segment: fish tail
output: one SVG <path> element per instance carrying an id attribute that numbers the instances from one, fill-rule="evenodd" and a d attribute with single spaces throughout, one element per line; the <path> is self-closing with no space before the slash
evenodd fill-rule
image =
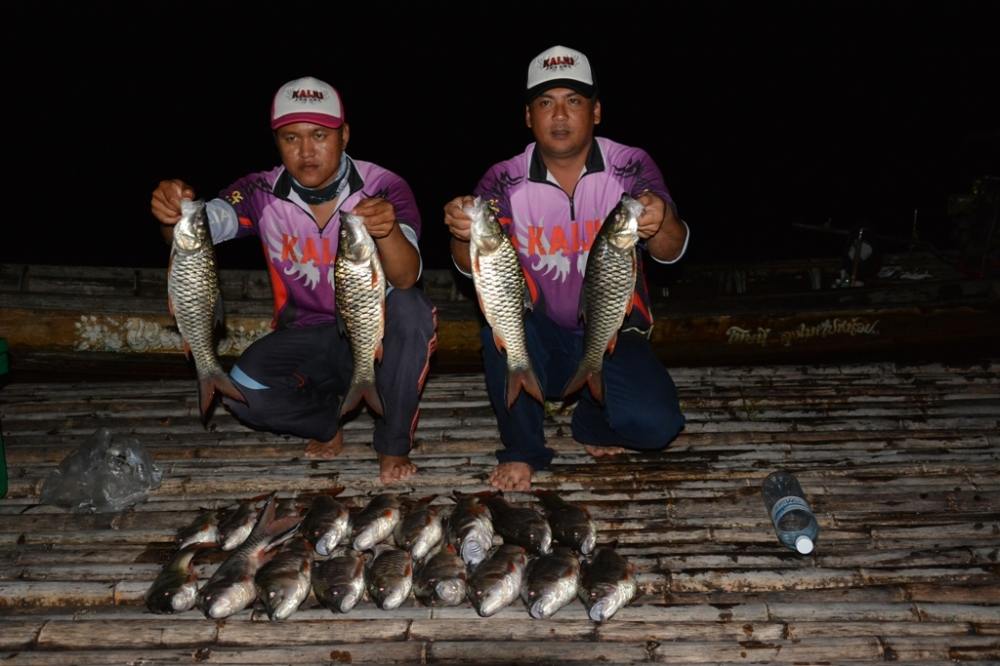
<path id="1" fill-rule="evenodd" d="M 246 399 L 228 376 L 221 369 L 199 378 L 199 406 L 203 423 L 206 423 L 217 392 L 230 398 L 246 404 Z"/>
<path id="2" fill-rule="evenodd" d="M 562 393 L 563 399 L 566 399 L 573 394 L 581 390 L 584 386 L 588 384 L 593 372 L 583 361 L 578 367 L 576 372 L 572 378 L 568 381 Z"/>
<path id="3" fill-rule="evenodd" d="M 508 374 L 506 397 L 508 410 L 510 409 L 518 397 L 522 390 L 537 400 L 539 403 L 544 404 L 544 397 L 539 382 L 531 367 L 510 370 Z"/>
<path id="4" fill-rule="evenodd" d="M 384 409 L 382 400 L 373 381 L 364 383 L 352 384 L 341 405 L 340 416 L 342 417 L 360 404 L 362 398 L 374 412 L 380 416 L 384 416 Z"/>

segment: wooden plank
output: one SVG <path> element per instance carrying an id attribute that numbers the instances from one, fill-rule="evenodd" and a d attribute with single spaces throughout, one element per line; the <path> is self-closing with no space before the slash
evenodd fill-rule
<path id="1" fill-rule="evenodd" d="M 653 660 L 662 663 L 689 663 L 758 662 L 807 663 L 841 661 L 874 661 L 883 659 L 883 653 L 879 639 L 872 637 L 853 637 L 847 638 L 793 641 L 785 640 L 758 641 L 750 640 L 725 644 L 709 642 L 662 642 L 653 648 Z"/>
<path id="2" fill-rule="evenodd" d="M 238 649 L 214 648 L 153 650 L 149 649 L 110 649 L 83 651 L 34 651 L 0 655 L 5 663 L 32 666 L 72 664 L 82 666 L 94 666 L 108 664 L 140 664 L 154 666 L 209 663 L 248 666 L 272 666 L 278 663 L 285 664 L 398 663 L 402 664 L 423 663 L 426 647 L 416 642 L 361 644 L 342 644 L 333 639 L 323 646 L 299 646 L 294 649 L 274 648 Z"/>

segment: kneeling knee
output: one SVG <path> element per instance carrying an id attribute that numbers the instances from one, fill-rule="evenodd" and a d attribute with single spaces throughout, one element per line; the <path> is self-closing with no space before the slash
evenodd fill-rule
<path id="1" fill-rule="evenodd" d="M 665 447 L 676 438 L 683 428 L 685 421 L 684 416 L 677 410 L 652 410 L 647 413 L 633 415 L 629 422 L 616 430 L 637 445 L 647 449 L 657 449 Z"/>

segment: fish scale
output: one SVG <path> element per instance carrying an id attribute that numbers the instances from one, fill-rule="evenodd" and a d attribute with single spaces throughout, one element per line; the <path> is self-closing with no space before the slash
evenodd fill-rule
<path id="1" fill-rule="evenodd" d="M 341 218 L 340 234 L 334 272 L 337 313 L 350 342 L 354 364 L 351 383 L 341 408 L 341 415 L 352 410 L 363 398 L 378 415 L 384 415 L 384 406 L 377 392 L 374 366 L 376 359 L 380 360 L 385 321 L 386 281 L 374 241 L 363 224 L 363 218 L 345 213 Z"/>
<path id="2" fill-rule="evenodd" d="M 506 394 L 508 408 L 513 404 L 522 389 L 541 402 L 545 402 L 541 389 L 532 367 L 525 340 L 524 327 L 524 314 L 526 285 L 518 256 L 509 238 L 502 230 L 487 202 L 478 198 L 465 211 L 472 221 L 470 229 L 470 257 L 474 284 L 484 316 L 491 328 L 498 348 L 505 351 L 508 373 Z"/>
<path id="3" fill-rule="evenodd" d="M 193 202 L 186 199 L 181 202 L 182 216 L 174 228 L 167 285 L 170 309 L 175 318 L 181 336 L 194 361 L 199 381 L 199 405 L 203 420 L 206 419 L 216 391 L 240 401 L 245 401 L 220 365 L 216 354 L 213 333 L 216 322 L 216 312 L 221 303 L 214 249 L 209 231 L 202 201 Z"/>
<path id="4" fill-rule="evenodd" d="M 612 351 L 612 343 L 623 323 L 633 297 L 637 273 L 637 256 L 636 251 L 638 219 L 643 209 L 642 204 L 624 194 L 621 200 L 602 225 L 589 253 L 581 296 L 581 310 L 584 320 L 584 350 L 582 359 L 574 376 L 568 383 L 563 393 L 564 398 L 587 385 L 596 400 L 603 402 L 602 370 L 605 352 Z"/>

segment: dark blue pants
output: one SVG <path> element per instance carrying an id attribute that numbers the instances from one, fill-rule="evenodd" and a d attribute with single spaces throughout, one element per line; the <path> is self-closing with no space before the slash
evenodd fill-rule
<path id="1" fill-rule="evenodd" d="M 338 432 L 341 401 L 349 386 L 353 368 L 353 361 L 348 340 L 340 335 L 336 324 L 282 329 L 268 334 L 245 349 L 230 374 L 246 398 L 246 405 L 225 397 L 224 404 L 240 421 L 252 428 L 324 441 L 331 439 Z M 385 417 L 376 418 L 373 445 L 378 453 L 403 456 L 410 450 L 419 412 L 418 405 L 436 335 L 433 308 L 421 289 L 392 289 L 387 296 L 386 328 L 383 339 L 383 361 L 376 365 L 376 384 L 383 401 Z"/>
<path id="2" fill-rule="evenodd" d="M 579 400 L 572 417 L 572 434 L 575 440 L 584 444 L 603 446 L 618 446 L 638 450 L 657 450 L 666 447 L 682 429 L 685 421 L 680 409 L 675 386 L 667 370 L 656 357 L 647 338 L 635 332 L 620 333 L 614 353 L 604 359 L 605 405 L 594 401 L 586 387 L 578 394 Z M 545 445 L 543 430 L 544 407 L 523 391 L 509 410 L 506 406 L 506 358 L 495 347 L 492 331 L 487 325 L 481 332 L 487 387 L 505 449 L 496 452 L 499 462 L 527 462 L 534 469 L 543 469 L 551 462 L 554 452 Z M 526 342 L 534 369 L 546 398 L 559 401 L 563 389 L 575 372 L 583 353 L 583 336 L 558 326 L 543 314 L 528 311 L 525 321 Z"/>

